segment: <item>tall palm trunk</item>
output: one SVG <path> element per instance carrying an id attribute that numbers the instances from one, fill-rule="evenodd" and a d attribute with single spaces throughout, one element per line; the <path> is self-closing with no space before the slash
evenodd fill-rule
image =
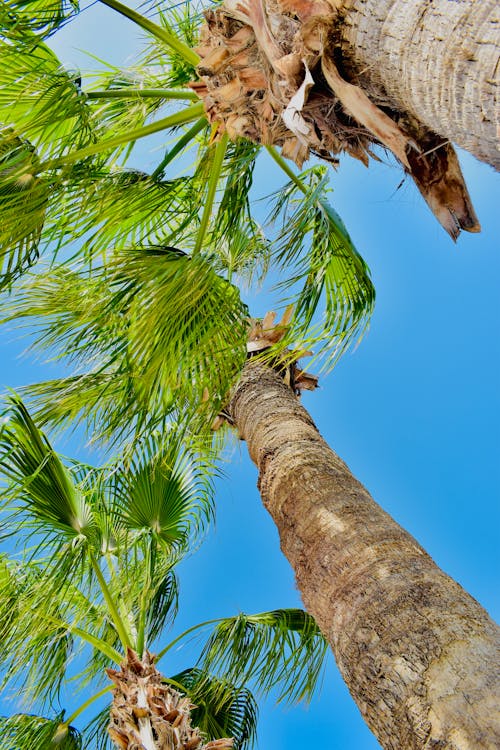
<path id="1" fill-rule="evenodd" d="M 313 615 L 332 648 L 343 677 L 366 722 L 386 750 L 445 750 L 496 750 L 500 745 L 500 725 L 494 691 L 500 680 L 498 652 L 500 631 L 479 604 L 437 567 L 420 545 L 382 510 L 320 436 L 312 420 L 293 393 L 272 369 L 249 361 L 229 404 L 231 416 L 259 471 L 258 485 L 265 505 L 278 527 L 282 549 L 293 567 L 306 608 Z"/>
<path id="2" fill-rule="evenodd" d="M 432 0 L 346 0 L 342 3 L 345 16 L 342 26 L 342 55 L 344 64 L 365 90 L 388 98 L 395 109 L 409 113 L 432 130 L 469 151 L 478 158 L 500 168 L 500 152 L 498 148 L 497 119 L 495 108 L 500 47 L 498 2 L 494 0 Z"/>

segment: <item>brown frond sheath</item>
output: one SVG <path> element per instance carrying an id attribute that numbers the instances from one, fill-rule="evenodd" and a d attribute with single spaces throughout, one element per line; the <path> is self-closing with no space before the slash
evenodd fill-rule
<path id="1" fill-rule="evenodd" d="M 262 319 L 253 318 L 249 319 L 249 330 L 247 346 L 247 360 L 267 351 L 286 336 L 293 313 L 293 305 L 289 305 L 284 312 L 280 321 L 276 324 L 276 312 L 269 311 Z M 313 355 L 310 351 L 286 349 L 268 361 L 269 365 L 280 374 L 284 381 L 291 389 L 296 396 L 300 397 L 302 390 L 315 390 L 318 386 L 318 377 L 299 368 L 298 359 Z M 222 410 L 216 417 L 212 423 L 212 430 L 216 431 L 226 424 L 234 427 L 234 421 L 228 411 Z"/>
<path id="2" fill-rule="evenodd" d="M 191 711 L 194 707 L 188 698 L 166 683 L 154 663 L 154 657 L 146 651 L 141 659 L 130 647 L 120 670 L 107 669 L 107 674 L 115 686 L 113 690 L 113 699 L 108 730 L 111 739 L 120 750 L 227 750 L 233 746 L 233 739 L 227 738 L 211 741 L 205 744 L 198 728 L 191 725 Z"/>
<path id="3" fill-rule="evenodd" d="M 433 213 L 452 238 L 456 239 L 461 229 L 477 233 L 480 229 L 453 147 L 449 144 L 429 153 L 429 149 L 446 141 L 405 111 L 396 109 L 386 96 L 373 99 L 373 92 L 364 90 L 358 81 L 348 80 L 346 72 L 339 67 L 344 2 L 337 0 L 226 0 L 221 6 L 205 13 L 206 20 L 197 52 L 202 58 L 197 70 L 201 80 L 192 83 L 192 88 L 203 100 L 209 121 L 220 123 L 233 140 L 242 136 L 255 142 L 281 147 L 282 154 L 301 166 L 311 153 L 335 164 L 337 155 L 345 152 L 367 164 L 374 145 L 380 145 L 391 151 L 414 180 Z"/>

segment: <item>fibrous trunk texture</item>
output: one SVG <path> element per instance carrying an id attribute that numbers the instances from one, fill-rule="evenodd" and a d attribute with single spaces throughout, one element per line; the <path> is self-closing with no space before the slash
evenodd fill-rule
<path id="1" fill-rule="evenodd" d="M 154 665 L 154 658 L 146 651 L 141 660 L 133 650 L 128 649 L 127 658 L 123 663 L 120 671 L 108 669 L 107 674 L 115 684 L 108 731 L 116 747 L 122 750 L 229 750 L 233 744 L 232 739 L 220 739 L 204 744 L 199 729 L 191 725 L 190 713 L 193 707 L 188 698 L 174 689 L 164 681 L 161 674 Z"/>
<path id="2" fill-rule="evenodd" d="M 497 0 L 368 0 L 347 0 L 343 4 L 345 14 L 342 37 L 342 56 L 347 69 L 354 75 L 364 71 L 359 77 L 360 85 L 389 98 L 396 108 L 405 110 L 437 133 L 454 142 L 481 159 L 500 169 L 500 155 L 498 135 L 498 85 L 500 42 L 500 7 Z"/>
<path id="3" fill-rule="evenodd" d="M 415 540 L 386 514 L 322 439 L 308 413 L 274 370 L 249 360 L 230 403 L 230 413 L 259 471 L 259 487 L 264 503 L 278 527 L 282 549 L 295 571 L 297 584 L 305 604 L 330 643 L 342 675 L 367 724 L 386 750 L 497 750 L 500 746 L 499 688 L 500 676 L 500 631 L 481 606 L 439 568 Z"/>
<path id="4" fill-rule="evenodd" d="M 492 165 L 500 165 L 495 132 L 495 68 L 498 62 L 498 15 L 494 0 L 338 0 L 227 0 L 207 14 L 198 51 L 201 61 L 198 67 L 199 80 L 191 85 L 204 101 L 208 118 L 233 138 L 241 136 L 266 145 L 281 146 L 283 154 L 301 166 L 311 153 L 335 164 L 335 155 L 344 151 L 367 163 L 375 143 L 391 151 L 414 180 L 437 219 L 455 240 L 461 229 L 480 230 L 451 141 L 455 141 Z"/>

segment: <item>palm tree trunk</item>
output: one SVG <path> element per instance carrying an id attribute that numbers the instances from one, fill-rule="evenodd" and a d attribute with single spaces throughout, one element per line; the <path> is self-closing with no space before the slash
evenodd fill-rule
<path id="1" fill-rule="evenodd" d="M 341 4 L 345 17 L 342 26 L 342 57 L 344 66 L 361 87 L 374 99 L 385 99 L 398 111 L 408 112 L 434 132 L 454 142 L 480 159 L 500 169 L 500 152 L 498 148 L 497 121 L 495 106 L 500 46 L 499 28 L 500 16 L 497 0 L 432 0 L 344 0 Z"/>
<path id="2" fill-rule="evenodd" d="M 495 118 L 496 70 L 500 45 L 498 34 L 499 17 L 496 0 L 327 0 L 226 0 L 215 9 L 207 11 L 199 48 L 198 81 L 191 85 L 204 100 L 207 117 L 234 138 L 241 136 L 260 143 L 280 146 L 283 154 L 301 166 L 311 153 L 331 162 L 343 150 L 367 164 L 374 143 L 391 150 L 413 179 L 435 216 L 454 240 L 462 229 L 476 233 L 480 228 L 451 141 L 496 167 L 500 167 Z"/>
<path id="3" fill-rule="evenodd" d="M 320 436 L 310 416 L 278 374 L 268 367 L 249 361 L 233 394 L 230 406 L 231 416 L 259 471 L 258 485 L 265 505 L 278 527 L 282 549 L 292 566 L 307 610 L 313 615 L 332 648 L 343 677 L 366 722 L 386 750 L 445 750 L 493 750 L 500 747 L 500 730 L 494 692 L 499 680 L 499 630 L 481 606 L 450 578 L 440 570 L 419 544 L 383 511 Z"/>

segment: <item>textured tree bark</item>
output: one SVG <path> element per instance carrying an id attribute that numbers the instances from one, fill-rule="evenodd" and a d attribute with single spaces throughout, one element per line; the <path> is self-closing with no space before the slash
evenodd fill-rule
<path id="1" fill-rule="evenodd" d="M 498 83 L 500 44 L 500 8 L 496 0 L 335 0 L 345 14 L 342 26 L 342 60 L 345 67 L 369 95 L 375 91 L 398 111 L 407 111 L 433 131 L 452 141 L 493 166 L 500 169 L 500 154 L 498 136 Z"/>
<path id="2" fill-rule="evenodd" d="M 476 232 L 480 229 L 451 140 L 494 166 L 500 167 L 495 118 L 500 17 L 495 0 L 227 0 L 205 13 L 206 22 L 200 34 L 198 79 L 190 85 L 204 101 L 207 118 L 234 139 L 241 136 L 260 143 L 281 147 L 282 154 L 300 165 L 312 154 L 335 163 L 337 154 L 346 152 L 367 164 L 376 143 L 391 151 L 412 178 L 436 217 L 454 240 L 462 230 Z"/>
<path id="3" fill-rule="evenodd" d="M 498 709 L 500 631 L 481 606 L 450 578 L 440 570 L 418 543 L 383 511 L 320 436 L 312 420 L 292 392 L 272 369 L 249 361 L 233 394 L 230 406 L 231 415 L 259 471 L 258 485 L 265 505 L 278 527 L 282 549 L 292 566 L 307 610 L 312 614 L 331 645 L 343 677 L 366 722 L 386 750 L 496 750 L 500 745 L 500 720 Z"/>

